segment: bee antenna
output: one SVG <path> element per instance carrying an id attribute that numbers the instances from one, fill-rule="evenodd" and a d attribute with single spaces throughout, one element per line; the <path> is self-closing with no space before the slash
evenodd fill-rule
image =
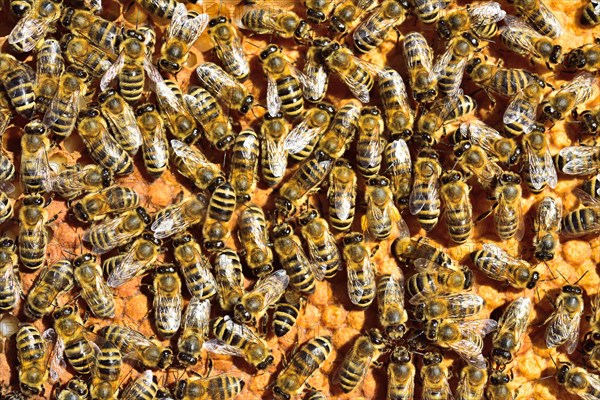
<path id="1" fill-rule="evenodd" d="M 560 270 L 557 269 L 558 274 L 564 279 L 567 284 L 571 284 L 570 283 L 560 271 Z"/>
<path id="2" fill-rule="evenodd" d="M 556 362 L 552 356 L 553 355 L 549 355 L 550 358 L 556 369 L 558 370 L 558 367 Z"/>
<path id="3" fill-rule="evenodd" d="M 574 284 L 575 285 L 582 280 L 585 275 L 590 271 L 588 270 L 586 270 L 581 276 Z"/>

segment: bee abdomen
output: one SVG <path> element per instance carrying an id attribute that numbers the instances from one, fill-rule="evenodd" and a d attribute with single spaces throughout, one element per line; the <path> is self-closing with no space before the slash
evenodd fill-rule
<path id="1" fill-rule="evenodd" d="M 291 117 L 295 117 L 301 114 L 304 109 L 304 101 L 303 94 L 297 79 L 292 76 L 286 76 L 276 80 L 277 89 L 277 93 L 281 100 L 281 110 L 287 115 Z"/>
<path id="2" fill-rule="evenodd" d="M 274 315 L 273 320 L 273 326 L 276 336 L 281 337 L 285 335 L 292 329 L 295 324 L 299 314 L 299 304 L 285 303 L 285 302 L 277 305 Z"/>

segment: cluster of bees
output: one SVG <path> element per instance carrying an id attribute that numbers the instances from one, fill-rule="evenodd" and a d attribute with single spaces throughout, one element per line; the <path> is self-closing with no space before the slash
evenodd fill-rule
<path id="1" fill-rule="evenodd" d="M 276 358 L 267 339 L 269 319 L 276 337 L 289 335 L 319 280 L 332 279 L 345 268 L 349 306 L 364 310 L 376 302 L 379 327 L 368 327 L 354 340 L 331 380 L 346 394 L 360 387 L 369 369 L 387 358 L 387 399 L 413 399 L 418 370 L 422 399 L 497 399 L 513 399 L 510 368 L 530 322 L 531 300 L 524 295 L 508 304 L 499 320 L 480 318 L 486 301 L 473 291 L 476 274 L 422 237 L 413 239 L 403 216 L 413 215 L 424 232 L 432 232 L 443 218 L 450 241 L 460 246 L 473 238 L 474 224 L 492 214 L 499 241 L 521 240 L 525 232 L 522 183 L 534 195 L 557 187 L 559 173 L 587 177 L 600 169 L 600 149 L 593 142 L 600 125 L 600 107 L 580 110 L 597 96 L 600 42 L 565 50 L 559 43 L 563 28 L 543 0 L 512 0 L 509 15 L 497 2 L 484 1 L 461 6 L 449 0 L 307 0 L 298 12 L 250 0 L 239 3 L 234 18 L 209 15 L 175 0 L 137 0 L 133 7 L 167 28 L 156 33 L 150 25 L 125 27 L 104 18 L 99 0 L 10 0 L 10 10 L 17 20 L 0 55 L 0 131 L 19 130 L 20 155 L 0 151 L 0 225 L 18 221 L 18 236 L 0 238 L 0 331 L 16 341 L 18 389 L 1 395 L 12 400 L 44 395 L 46 381 L 59 382 L 65 359 L 77 376 L 51 394 L 58 399 L 231 399 L 241 393 L 246 383 L 234 373 L 179 378 L 175 384 L 159 385 L 157 371 L 191 370 L 212 353 L 241 357 L 256 370 L 271 368 Z M 541 263 L 553 260 L 563 238 L 577 238 L 600 233 L 600 176 L 586 180 L 578 192 L 583 206 L 564 215 L 559 197 L 545 196 L 538 202 L 533 227 L 533 257 Z M 267 391 L 279 400 L 304 395 L 308 380 L 335 350 L 331 336 L 316 335 L 300 346 L 276 373 Z M 566 391 L 587 400 L 600 398 L 600 377 L 587 369 L 600 369 L 600 300 L 595 297 L 590 329 L 582 345 L 588 368 L 557 360 L 556 380 Z M 541 276 L 534 265 L 488 241 L 471 254 L 473 267 L 486 276 L 518 290 L 534 289 Z M 579 342 L 580 320 L 584 312 L 583 289 L 575 282 L 564 286 L 546 323 L 545 346 L 574 352 Z M 146 177 L 156 181 L 170 169 L 181 175 L 194 191 L 153 213 L 141 204 L 141 194 L 124 184 L 136 169 L 134 158 L 141 148 Z M 143 275 L 151 275 L 152 317 L 156 338 L 116 321 L 115 289 Z M 81 239 L 91 251 L 49 262 L 46 257 L 50 240 L 48 207 L 55 195 L 67 201 L 70 223 L 87 225 Z M 256 56 L 267 82 L 262 105 L 245 83 L 252 71 L 241 33 L 287 43 L 295 40 L 304 56 L 292 62 L 282 44 L 268 43 Z M 529 70 L 505 67 L 483 55 L 491 41 L 545 69 L 571 77 L 557 89 Z M 475 117 L 478 101 L 463 92 L 463 73 L 498 107 L 496 97 L 508 99 L 498 131 Z M 548 127 L 564 119 L 579 121 L 580 143 L 551 155 Z M 51 162 L 51 155 L 75 130 L 93 163 L 69 165 Z M 401 70 L 365 60 L 396 33 L 403 56 Z M 399 264 L 416 270 L 405 282 L 401 269 L 381 274 L 372 256 L 380 246 L 388 245 Z M 190 50 L 206 30 L 216 61 L 189 65 Z M 466 362 L 454 391 L 450 386 L 451 375 L 440 349 L 450 349 Z M 335 106 L 325 100 L 330 79 L 341 81 L 355 98 Z M 590 27 L 600 25 L 600 3 L 590 0 L 573 23 Z M 494 202 L 490 210 L 474 219 L 470 193 L 472 184 Z M 435 31 L 444 48 L 436 58 L 427 38 L 409 24 Z M 185 94 L 174 76 L 192 66 L 199 85 L 189 85 Z M 123 385 L 121 371 L 124 360 L 131 360 L 141 372 Z M 274 188 L 266 208 L 253 201 L 259 188 Z M 38 272 L 32 288 L 22 291 L 21 274 Z M 87 312 L 108 323 L 95 330 L 84 322 Z M 41 332 L 32 322 L 47 317 L 54 327 Z M 492 334 L 490 357 L 483 356 L 484 337 Z M 17 172 L 23 195 L 15 202 L 13 192 Z M 329 398 L 314 387 L 306 395 L 312 400 Z M 257 119 L 242 130 L 239 122 L 253 114 Z M 328 187 L 322 200 L 318 194 L 323 185 Z M 246 289 L 248 275 L 257 281 Z"/>

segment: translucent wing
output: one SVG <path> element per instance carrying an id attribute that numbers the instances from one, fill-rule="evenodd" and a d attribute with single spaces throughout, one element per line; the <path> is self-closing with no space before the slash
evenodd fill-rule
<path id="1" fill-rule="evenodd" d="M 281 99 L 278 94 L 277 88 L 277 84 L 274 78 L 270 74 L 267 77 L 267 92 L 266 96 L 267 102 L 267 108 L 268 112 L 272 117 L 276 116 L 281 108 L 282 103 Z"/>
<path id="2" fill-rule="evenodd" d="M 116 217 L 107 219 L 100 222 L 92 225 L 89 229 L 85 231 L 82 237 L 82 240 L 90 242 L 92 236 L 97 235 L 100 231 L 109 232 L 118 232 L 117 228 L 122 222 L 125 216 L 121 215 Z M 109 250 L 104 248 L 94 246 L 93 251 L 98 254 L 103 254 Z M 117 234 L 114 238 L 115 242 L 119 240 L 119 235 Z"/>
<path id="3" fill-rule="evenodd" d="M 241 348 L 230 345 L 223 341 L 219 339 L 214 339 L 214 338 L 207 341 L 203 344 L 203 348 L 212 353 L 219 354 L 227 355 L 237 357 L 243 357 L 245 356 L 244 352 Z M 228 319 L 228 316 L 224 317 Z"/>
<path id="4" fill-rule="evenodd" d="M 325 264 L 334 255 L 339 253 L 334 236 L 330 231 L 326 231 L 322 242 L 320 246 L 313 241 L 307 238 L 306 242 L 307 242 L 312 263 L 320 271 L 314 276 L 318 279 L 323 279 L 325 271 Z M 324 257 L 319 255 L 320 252 L 325 255 Z"/>
<path id="5" fill-rule="evenodd" d="M 82 296 L 92 312 L 97 309 L 103 307 L 106 302 L 114 302 L 114 296 L 111 290 L 104 281 L 100 269 L 94 277 L 93 282 L 82 284 L 81 289 Z M 107 316 L 110 318 L 113 316 Z"/>
<path id="6" fill-rule="evenodd" d="M 577 394 L 584 400 L 593 400 L 597 399 L 597 394 L 600 390 L 600 378 L 598 375 L 585 371 L 585 378 L 589 387 L 586 392 L 581 392 Z M 593 388 L 594 391 L 589 390 Z M 600 9 L 599 12 L 600 14 Z"/>
<path id="7" fill-rule="evenodd" d="M 267 135 L 268 136 L 264 139 L 266 144 L 266 155 L 270 171 L 274 177 L 279 178 L 283 177 L 285 170 L 287 166 L 287 152 L 285 151 L 284 142 L 285 139 L 280 138 L 275 141 L 271 136 Z"/>
<path id="8" fill-rule="evenodd" d="M 481 353 L 483 346 L 483 338 L 497 328 L 497 321 L 490 319 L 480 319 L 482 320 L 464 321 L 459 324 L 463 339 L 453 343 L 449 346 L 455 351 L 467 362 L 478 368 L 483 369 L 487 367 L 487 362 Z"/>
<path id="9" fill-rule="evenodd" d="M 209 162 L 202 152 L 195 147 L 186 144 L 179 140 L 173 139 L 170 141 L 172 149 L 175 155 L 183 159 L 187 163 L 194 165 L 195 164 L 205 164 Z"/>
<path id="10" fill-rule="evenodd" d="M 221 56 L 223 60 L 223 64 L 228 65 L 234 65 L 238 67 L 239 73 L 241 75 L 246 75 L 249 71 L 249 65 L 243 50 L 242 44 L 238 37 L 234 37 L 228 42 L 219 42 L 220 52 Z"/>
<path id="11" fill-rule="evenodd" d="M 561 87 L 555 95 L 556 96 L 566 93 L 570 93 L 574 95 L 574 104 L 577 105 L 587 101 L 597 89 L 598 84 L 597 79 L 592 73 L 584 72 L 575 76 L 572 80 Z"/>
<path id="12" fill-rule="evenodd" d="M 494 336 L 494 340 L 498 337 L 502 337 L 507 332 L 513 332 L 517 342 L 520 342 L 520 339 L 527 327 L 531 310 L 531 299 L 524 297 L 520 297 L 511 302 L 502 315 L 498 323 L 498 330 Z"/>
<path id="13" fill-rule="evenodd" d="M 429 204 L 438 200 L 439 198 L 439 177 L 436 171 L 431 170 L 429 176 L 421 176 L 415 175 L 413 183 L 413 187 L 410 193 L 409 200 L 409 210 L 412 215 L 418 214 L 423 208 L 425 204 Z M 419 187 L 426 187 L 428 190 L 419 189 Z"/>
<path id="14" fill-rule="evenodd" d="M 362 297 L 364 294 L 364 288 L 373 287 L 375 284 L 375 278 L 373 266 L 368 256 L 365 256 L 358 266 L 354 262 L 352 266 L 347 266 L 347 278 L 348 294 L 352 303 L 358 305 L 361 303 Z"/>
<path id="15" fill-rule="evenodd" d="M 157 290 L 154 301 L 155 315 L 156 320 L 160 321 L 163 328 L 168 331 L 176 331 L 180 328 L 183 303 L 183 299 L 180 293 L 173 295 L 169 293 L 165 293 L 161 290 Z"/>
<path id="16" fill-rule="evenodd" d="M 125 346 L 125 353 L 135 352 L 141 348 L 146 348 L 150 346 L 154 346 L 154 344 L 146 337 L 139 332 L 127 327 L 121 327 L 127 330 L 127 334 L 124 342 Z"/>
<path id="17" fill-rule="evenodd" d="M 304 94 L 307 99 L 315 101 L 323 96 L 327 90 L 328 78 L 328 74 L 323 65 L 317 62 L 307 62 L 305 65 L 303 74 L 306 80 L 304 90 Z"/>
<path id="18" fill-rule="evenodd" d="M 55 95 L 44 116 L 43 121 L 44 125 L 49 126 L 53 125 L 63 117 L 67 115 L 72 116 L 77 116 L 79 112 L 80 97 L 82 93 L 80 90 L 75 90 L 67 97 L 62 97 L 57 94 Z"/>
<path id="19" fill-rule="evenodd" d="M 86 8 L 95 13 L 99 14 L 102 10 L 102 0 L 83 0 L 83 2 Z"/>
<path id="20" fill-rule="evenodd" d="M 64 71 L 64 61 L 61 54 L 60 43 L 54 39 L 46 39 L 43 46 L 48 48 L 48 51 L 44 55 L 46 61 L 47 59 L 47 64 L 53 65 L 52 72 L 60 72 L 56 69 L 56 66 L 62 65 Z M 39 78 L 44 75 L 49 66 L 44 63 L 40 62 L 39 57 L 36 64 L 36 88 L 40 83 Z M 61 75 L 60 74 L 54 76 L 57 78 Z"/>
<path id="21" fill-rule="evenodd" d="M 102 77 L 100 83 L 100 91 L 104 91 L 108 88 L 110 84 L 122 69 L 124 65 L 125 58 L 123 52 L 121 52 L 115 61 L 105 73 Z"/>
<path id="22" fill-rule="evenodd" d="M 144 130 L 144 132 L 139 132 L 141 133 L 142 141 L 144 148 L 148 151 L 152 150 L 152 158 L 158 162 L 158 164 L 164 165 L 168 165 L 168 145 L 166 139 L 166 135 L 164 127 L 164 122 L 156 125 L 152 131 Z M 163 164 L 160 163 L 162 160 Z"/>
<path id="23" fill-rule="evenodd" d="M 432 69 L 431 70 L 433 77 L 439 77 L 446 69 L 449 63 L 452 58 L 453 53 L 453 49 L 449 46 L 445 49 L 445 52 L 440 55 L 437 59 Z"/>
<path id="24" fill-rule="evenodd" d="M 209 15 L 204 13 L 195 16 L 192 18 L 188 18 L 188 13 L 184 4 L 178 3 L 176 7 L 172 18 L 166 33 L 166 41 L 175 39 L 183 41 L 188 46 L 193 45 L 207 27 L 209 19 Z"/>
<path id="25" fill-rule="evenodd" d="M 554 38 L 557 38 L 561 36 L 563 32 L 563 27 L 552 12 L 548 7 L 543 1 L 544 0 L 540 0 L 537 2 L 539 9 L 539 13 L 542 15 L 541 20 L 543 20 L 545 24 L 551 26 L 553 31 L 547 35 Z"/>
<path id="26" fill-rule="evenodd" d="M 510 279 L 507 268 L 510 263 L 519 261 L 510 256 L 495 244 L 491 243 L 484 244 L 482 249 L 490 255 L 480 257 L 477 264 L 480 268 L 484 268 L 486 273 L 490 275 Z"/>
<path id="27" fill-rule="evenodd" d="M 65 345 L 64 340 L 59 336 L 56 333 L 52 327 L 43 332 L 43 337 L 46 342 L 50 343 L 56 341 L 49 360 L 49 371 L 50 379 L 55 382 L 59 381 L 59 377 L 62 373 L 67 367 L 64 357 L 64 353 Z"/>
<path id="28" fill-rule="evenodd" d="M 337 213 L 337 217 L 341 220 L 345 220 L 350 217 L 350 213 L 354 204 L 356 195 L 355 190 L 355 184 L 348 184 L 337 179 L 331 179 L 330 194 L 333 198 L 333 202 Z"/>
<path id="29" fill-rule="evenodd" d="M 186 229 L 189 225 L 189 224 L 184 217 L 183 212 L 183 204 L 182 203 L 169 207 L 157 215 L 151 226 L 151 230 L 153 233 L 155 238 L 159 239 L 163 239 L 173 235 Z"/>
<path id="30" fill-rule="evenodd" d="M 501 21 L 505 18 L 507 14 L 501 7 L 499 3 L 495 2 L 485 2 L 473 5 L 467 9 L 470 18 L 470 22 L 473 27 L 476 28 L 484 26 Z"/>
<path id="31" fill-rule="evenodd" d="M 354 31 L 353 37 L 355 41 L 361 37 L 362 31 L 368 30 L 373 37 L 373 39 L 385 39 L 393 26 L 399 23 L 404 18 L 404 14 L 397 18 L 386 18 L 383 7 L 376 7 L 374 11 L 367 16 Z"/>
<path id="32" fill-rule="evenodd" d="M 559 308 L 553 315 L 546 330 L 546 346 L 549 348 L 554 348 L 559 346 L 565 344 L 568 354 L 573 353 L 576 347 L 579 336 L 581 313 L 574 313 L 570 314 L 563 309 Z"/>
<path id="33" fill-rule="evenodd" d="M 275 17 L 283 11 L 283 9 L 276 9 L 272 7 L 267 8 L 255 5 L 256 4 L 244 5 L 238 17 L 236 12 L 235 21 L 238 27 L 242 29 L 251 29 L 244 25 L 242 21 L 242 16 L 257 9 L 261 9 L 265 10 L 263 18 L 261 20 L 261 25 L 268 29 L 278 32 L 281 30 L 276 21 Z"/>
<path id="34" fill-rule="evenodd" d="M 543 37 L 534 30 L 527 24 L 515 16 L 509 15 L 504 20 L 508 27 L 501 29 L 501 36 L 507 41 L 514 45 L 519 54 L 525 55 L 530 54 L 538 57 L 540 56 L 539 52 L 535 46 L 534 40 Z"/>
<path id="35" fill-rule="evenodd" d="M 210 300 L 203 300 L 198 296 L 193 296 L 190 300 L 187 306 L 182 322 L 183 330 L 190 328 L 194 328 L 199 330 L 208 334 L 210 318 L 210 313 L 211 307 Z"/>
<path id="36" fill-rule="evenodd" d="M 389 279 L 384 289 L 383 303 L 379 305 L 379 308 L 384 309 L 388 304 L 395 307 L 399 305 L 402 306 L 404 305 L 404 284 L 403 279 L 399 279 L 395 276 L 393 279 Z"/>
<path id="37" fill-rule="evenodd" d="M 503 226 L 512 224 L 515 219 L 517 222 L 517 230 L 514 236 L 519 242 L 523 238 L 524 230 L 524 221 L 521 204 L 520 200 L 516 200 L 515 204 L 510 204 L 501 198 L 500 197 L 498 205 L 495 211 L 495 218 L 497 226 Z"/>
<path id="38" fill-rule="evenodd" d="M 45 237 L 47 234 L 44 220 L 40 218 L 27 234 L 32 237 Z M 34 250 L 40 248 L 40 243 L 36 240 L 23 240 L 19 242 L 19 246 L 21 246 L 26 249 L 30 249 Z"/>
<path id="39" fill-rule="evenodd" d="M 137 246 L 133 245 L 121 258 L 109 275 L 107 281 L 108 286 L 112 288 L 117 288 L 142 273 L 148 265 L 136 257 Z"/>
<path id="40" fill-rule="evenodd" d="M 32 12 L 27 14 L 18 21 L 9 35 L 8 40 L 9 44 L 18 46 L 24 52 L 29 52 L 34 49 L 38 41 L 43 38 L 48 30 L 52 20 L 49 18 L 35 18 L 31 16 Z"/>
<path id="41" fill-rule="evenodd" d="M 155 379 L 152 370 L 147 370 L 140 374 L 136 379 L 132 381 L 126 386 L 121 395 L 120 398 L 125 399 L 131 399 L 138 398 L 137 392 L 134 391 L 134 387 L 136 391 L 142 388 L 157 387 L 153 380 Z"/>
<path id="42" fill-rule="evenodd" d="M 441 399 L 453 400 L 452 392 L 449 383 L 449 382 L 447 377 L 445 373 L 441 378 L 440 384 L 441 388 L 437 385 L 433 386 L 433 387 L 429 385 L 425 382 L 423 386 L 423 398 L 429 398 L 433 399 L 436 398 L 440 398 L 440 392 L 442 395 Z"/>
<path id="43" fill-rule="evenodd" d="M 496 153 L 494 146 L 495 141 L 503 139 L 499 132 L 483 122 L 479 120 L 474 120 L 467 123 L 463 123 L 460 127 L 462 133 L 463 127 L 468 130 L 471 142 L 480 146 L 488 153 Z"/>
<path id="44" fill-rule="evenodd" d="M 12 308 L 17 310 L 21 295 L 21 284 L 19 276 L 15 271 L 14 267 L 12 263 L 9 263 L 4 266 L 4 270 L 2 274 L 0 274 L 0 287 L 6 294 L 10 293 L 14 296 L 15 302 Z"/>
<path id="45" fill-rule="evenodd" d="M 526 141 L 526 151 L 530 173 L 530 177 L 533 187 L 539 190 L 547 183 L 551 188 L 555 188 L 557 184 L 557 173 L 548 146 L 542 158 L 539 157 L 528 141 Z"/>
<path id="46" fill-rule="evenodd" d="M 360 100 L 363 104 L 369 103 L 370 99 L 370 93 L 369 95 L 370 88 L 363 83 L 356 80 L 353 75 L 349 74 L 345 74 L 341 76 L 341 77 L 347 85 L 350 90 L 355 97 Z M 354 56 L 351 56 L 356 64 L 357 64 L 367 71 L 367 73 L 372 74 L 376 74 L 380 72 L 381 68 L 373 64 L 369 63 Z"/>
<path id="47" fill-rule="evenodd" d="M 302 150 L 317 136 L 321 133 L 322 129 L 318 127 L 311 128 L 308 120 L 305 119 L 296 125 L 290 132 L 285 139 L 283 145 L 286 151 L 292 154 L 296 154 Z"/>
<path id="48" fill-rule="evenodd" d="M 571 175 L 585 175 L 597 172 L 599 164 L 592 161 L 599 155 L 599 149 L 594 146 L 572 146 L 563 148 L 559 151 L 559 155 L 567 161 L 562 168 L 563 173 Z"/>
<path id="49" fill-rule="evenodd" d="M 264 297 L 264 304 L 267 306 L 275 304 L 283 294 L 289 283 L 289 278 L 285 270 L 278 270 L 259 280 L 256 285 L 250 293 L 261 293 Z"/>
<path id="50" fill-rule="evenodd" d="M 511 101 L 510 101 L 503 116 L 503 123 L 506 125 L 514 123 L 518 123 L 522 125 L 525 133 L 531 132 L 534 126 L 536 109 L 540 99 L 530 99 L 522 89 Z"/>

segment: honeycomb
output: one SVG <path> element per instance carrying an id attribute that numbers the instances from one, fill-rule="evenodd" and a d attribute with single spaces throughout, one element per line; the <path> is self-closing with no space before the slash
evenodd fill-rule
<path id="1" fill-rule="evenodd" d="M 413 216 L 403 213 L 413 237 L 427 236 L 432 242 L 446 249 L 449 256 L 473 268 L 476 283 L 473 290 L 487 301 L 481 317 L 498 317 L 506 305 L 519 296 L 531 297 L 533 308 L 530 323 L 516 359 L 509 367 L 515 375 L 510 385 L 518 399 L 574 399 L 551 377 L 555 370 L 552 360 L 570 360 L 578 365 L 585 365 L 580 352 L 569 355 L 545 348 L 543 324 L 552 312 L 555 299 L 565 282 L 558 272 L 571 284 L 587 273 L 579 283 L 585 290 L 585 314 L 590 315 L 590 299 L 597 294 L 599 279 L 596 265 L 600 260 L 600 239 L 594 236 L 578 240 L 564 240 L 554 260 L 536 267 L 542 277 L 536 290 L 517 290 L 486 277 L 476 270 L 468 257 L 471 252 L 481 247 L 482 241 L 497 243 L 512 255 L 532 260 L 532 223 L 536 203 L 550 192 L 562 199 L 564 211 L 576 210 L 579 201 L 573 191 L 583 180 L 559 174 L 558 187 L 534 196 L 524 187 L 522 204 L 526 220 L 526 232 L 523 240 L 499 241 L 491 218 L 477 223 L 470 239 L 464 245 L 454 245 L 448 237 L 442 220 L 430 234 L 422 230 Z M 361 385 L 351 393 L 345 394 L 332 383 L 336 369 L 358 335 L 370 327 L 377 326 L 376 304 L 365 310 L 353 306 L 348 299 L 345 271 L 340 271 L 335 278 L 317 283 L 316 292 L 310 296 L 292 332 L 279 339 L 269 332 L 267 339 L 275 357 L 275 362 L 264 371 L 257 372 L 242 359 L 212 354 L 212 376 L 226 371 L 244 379 L 246 385 L 238 398 L 248 400 L 274 398 L 269 388 L 297 346 L 318 335 L 331 335 L 335 349 L 326 362 L 308 381 L 309 385 L 320 390 L 330 399 L 383 399 L 386 394 L 386 367 L 371 367 Z M 132 175 L 118 179 L 118 183 L 135 189 L 143 198 L 142 204 L 152 213 L 174 202 L 178 194 L 194 192 L 192 185 L 171 168 L 156 180 L 148 179 L 139 154 L 136 159 L 136 170 Z M 113 322 L 132 327 L 149 336 L 157 335 L 151 318 L 152 296 L 147 290 L 151 276 L 135 278 L 116 290 L 117 310 Z M 81 237 L 86 227 L 75 220 L 61 199 L 56 198 L 49 207 L 49 215 L 58 217 L 50 226 L 52 234 L 47 256 L 48 264 L 63 258 L 70 258 L 87 251 Z M 301 66 L 305 48 L 292 40 L 244 32 L 244 49 L 250 60 L 252 74 L 245 84 L 262 105 L 265 101 L 266 81 L 256 55 L 270 42 L 281 44 L 287 56 Z M 599 28 L 583 28 L 577 20 L 588 0 L 545 0 L 565 29 L 559 43 L 567 50 L 593 41 Z M 542 66 L 532 66 L 526 59 L 508 51 L 497 42 L 492 42 L 481 52 L 492 60 L 502 60 L 506 66 L 526 68 L 539 75 L 556 88 L 574 77 L 571 73 L 551 71 Z M 139 5 L 105 0 L 103 17 L 130 26 L 152 23 L 157 33 L 157 44 L 168 22 L 150 17 Z M 203 61 L 218 62 L 205 32 L 195 45 L 185 68 L 175 78 L 182 88 L 198 83 L 194 68 Z M 392 33 L 379 48 L 362 57 L 375 64 L 394 67 L 407 77 L 399 39 Z M 49 157 L 52 162 L 88 164 L 91 160 L 76 132 L 52 149 Z M 492 126 L 497 126 L 507 102 L 501 99 L 495 105 L 465 77 L 463 85 L 466 94 L 473 93 L 479 105 L 477 115 Z M 15 337 L 7 339 L 0 361 L 0 382 L 5 392 L 18 386 Z M 560 121 L 549 130 L 552 155 L 565 146 L 576 144 L 578 137 L 578 123 Z M 378 273 L 392 273 L 399 268 L 390 251 L 391 239 L 378 243 L 368 243 L 375 250 L 373 258 Z M 3 137 L 3 144 L 19 167 L 21 129 L 26 122 L 18 116 Z M 427 36 L 437 55 L 444 49 L 444 42 L 437 38 L 434 28 L 410 17 L 398 28 L 403 34 L 417 29 Z M 205 1 L 203 6 L 187 4 L 188 9 L 206 10 L 213 17 L 220 12 L 232 16 L 235 12 L 236 1 Z M 336 105 L 353 96 L 338 79 L 332 75 L 327 99 Z M 471 194 L 474 217 L 493 206 L 476 183 Z M 244 117 L 233 116 L 238 130 L 256 126 L 265 110 L 256 107 Z M 251 201 L 272 211 L 273 192 L 261 182 Z M 173 368 L 165 373 L 158 371 L 160 385 L 170 386 L 193 372 Z M 451 366 L 453 374 L 450 386 L 454 390 L 463 361 L 451 351 L 444 351 L 445 365 Z M 0 27 L 2 51 L 8 51 L 6 37 L 17 19 L 7 11 L 8 5 L 5 0 L 3 15 L 8 19 Z M 359 178 L 359 198 L 353 230 L 360 230 L 360 220 L 365 208 L 361 200 L 365 181 Z M 21 269 L 23 291 L 27 293 L 38 273 Z M 270 2 L 274 7 L 291 9 L 305 16 L 302 4 L 293 2 Z M 123 385 L 137 376 L 133 363 L 125 362 L 122 373 Z M 90 316 L 86 323 L 90 334 L 111 322 Z M 18 223 L 13 221 L 0 227 L 4 235 L 17 237 Z M 212 161 L 223 164 L 223 154 L 203 145 L 203 150 Z M 441 148 L 444 168 L 451 168 L 450 148 Z M 53 324 L 50 316 L 34 322 L 41 331 Z M 318 206 L 326 204 L 323 188 L 311 201 Z M 70 367 L 61 373 L 60 381 L 63 385 L 73 376 Z M 208 373 L 204 361 L 191 369 L 201 375 Z M 585 317 L 581 325 L 581 338 L 590 326 Z M 50 398 L 54 384 L 48 383 L 43 398 Z M 500 0 L 503 9 L 512 14 L 512 4 Z M 486 340 L 484 354 L 490 354 L 491 334 Z M 227 245 L 239 249 L 235 233 Z M 71 301 L 76 291 L 60 299 L 61 304 Z M 417 375 L 415 398 L 420 398 L 420 381 Z M 586 104 L 587 108 L 600 105 L 597 97 Z M 23 322 L 22 302 L 16 313 Z M 18 189 L 10 196 L 16 199 L 22 196 Z M 421 365 L 421 356 L 415 355 L 418 371 Z M 252 287 L 253 280 L 246 277 L 246 288 Z M 230 226 L 235 226 L 239 207 Z M 403 269 L 406 278 L 414 271 Z M 191 229 L 200 238 L 200 228 Z M 469 1 L 458 1 L 458 5 L 467 5 Z M 177 334 L 171 344 L 176 349 Z M 218 313 L 218 307 L 213 307 L 213 315 Z M 163 261 L 170 261 L 168 253 Z"/>

